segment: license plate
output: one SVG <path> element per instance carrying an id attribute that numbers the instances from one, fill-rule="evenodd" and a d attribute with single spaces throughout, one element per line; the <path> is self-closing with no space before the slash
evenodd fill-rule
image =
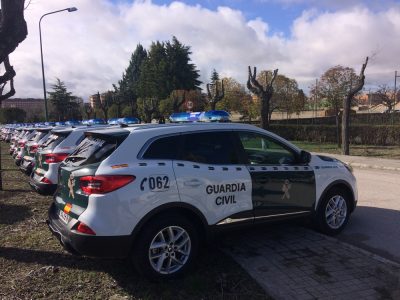
<path id="1" fill-rule="evenodd" d="M 37 181 L 40 181 L 42 176 L 37 174 L 38 173 L 34 173 L 33 179 Z"/>
<path id="2" fill-rule="evenodd" d="M 59 212 L 59 216 L 62 222 L 64 222 L 66 225 L 69 221 L 69 217 L 70 218 L 68 214 L 64 213 L 61 209 Z"/>

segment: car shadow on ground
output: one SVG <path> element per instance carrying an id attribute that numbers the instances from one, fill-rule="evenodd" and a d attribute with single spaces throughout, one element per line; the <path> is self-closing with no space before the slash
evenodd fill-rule
<path id="1" fill-rule="evenodd" d="M 268 299 L 264 292 L 257 286 L 247 274 L 237 273 L 238 266 L 219 250 L 215 248 L 204 248 L 194 268 L 194 272 L 189 272 L 185 276 L 172 280 L 157 282 L 151 282 L 136 272 L 128 259 L 103 259 L 77 256 L 64 252 L 49 251 L 0 246 L 0 260 L 3 259 L 29 265 L 35 268 L 34 275 L 42 270 L 51 270 L 49 277 L 55 275 L 52 273 L 73 274 L 72 276 L 87 276 L 87 274 L 99 274 L 107 273 L 115 282 L 115 293 L 119 294 L 117 287 L 123 290 L 135 299 L 184 299 L 191 298 L 205 299 L 211 296 L 217 298 L 225 298 L 221 295 L 238 295 L 244 292 L 236 290 L 244 283 L 248 288 L 244 297 L 255 299 Z M 85 272 L 79 274 L 79 269 Z M 67 268 L 62 270 L 59 268 Z"/>
<path id="2" fill-rule="evenodd" d="M 361 248 L 390 260 L 400 263 L 400 210 L 366 206 L 358 206 L 352 215 L 349 222 L 344 230 L 337 238 L 342 241 Z"/>
<path id="3" fill-rule="evenodd" d="M 0 203 L 0 224 L 9 225 L 22 221 L 32 216 L 32 213 L 28 207 L 24 205 L 20 205 L 10 204 Z M 3 193 L 0 195 L 4 195 Z"/>

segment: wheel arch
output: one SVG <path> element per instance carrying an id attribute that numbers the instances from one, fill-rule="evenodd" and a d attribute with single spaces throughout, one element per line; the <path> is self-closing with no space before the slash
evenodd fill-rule
<path id="1" fill-rule="evenodd" d="M 193 206 L 189 204 L 180 202 L 173 202 L 164 204 L 152 210 L 145 215 L 139 222 L 135 227 L 131 234 L 131 238 L 133 245 L 135 240 L 146 224 L 155 218 L 159 217 L 163 215 L 172 214 L 179 214 L 184 216 L 194 223 L 200 234 L 200 239 L 208 239 L 209 235 L 210 235 L 209 228 L 207 221 L 203 214 L 199 210 Z"/>
<path id="2" fill-rule="evenodd" d="M 340 188 L 348 192 L 351 198 L 351 203 L 350 212 L 354 211 L 356 205 L 354 192 L 352 187 L 347 181 L 343 180 L 336 180 L 332 182 L 324 189 L 324 190 L 318 200 L 318 202 L 315 208 L 315 211 L 319 211 L 318 210 L 321 204 L 322 200 L 331 189 L 336 188 Z"/>

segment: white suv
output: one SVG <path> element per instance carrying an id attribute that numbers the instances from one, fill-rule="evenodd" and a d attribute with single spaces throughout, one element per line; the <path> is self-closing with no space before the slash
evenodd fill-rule
<path id="1" fill-rule="evenodd" d="M 29 183 L 34 190 L 41 194 L 48 195 L 52 195 L 57 187 L 58 181 L 58 169 L 60 164 L 68 155 L 72 153 L 83 139 L 85 131 L 96 130 L 108 127 L 108 125 L 98 125 L 91 127 L 84 126 L 82 127 L 68 127 L 60 129 L 53 129 L 49 137 L 43 144 L 41 149 L 36 152 L 35 157 L 34 166 Z"/>
<path id="2" fill-rule="evenodd" d="M 311 155 L 274 134 L 250 125 L 226 123 L 198 123 L 193 124 L 144 125 L 130 128 L 116 128 L 87 132 L 86 137 L 77 148 L 61 165 L 59 175 L 59 184 L 49 211 L 49 227 L 68 251 L 91 256 L 116 257 L 130 257 L 139 271 L 150 278 L 169 278 L 180 274 L 189 268 L 195 257 L 200 243 L 214 231 L 242 225 L 298 217 L 311 217 L 321 231 L 330 234 L 336 234 L 344 228 L 357 204 L 356 181 L 349 168 L 341 162 L 331 158 Z"/>

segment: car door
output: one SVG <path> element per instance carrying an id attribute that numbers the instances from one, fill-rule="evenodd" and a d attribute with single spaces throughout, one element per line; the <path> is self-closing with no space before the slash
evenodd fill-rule
<path id="1" fill-rule="evenodd" d="M 241 131 L 237 133 L 247 163 L 246 167 L 250 174 L 252 182 L 252 200 L 255 218 L 258 219 L 274 217 L 306 214 L 310 213 L 315 200 L 315 176 L 311 167 L 306 164 L 299 163 L 298 154 L 292 149 L 273 137 L 255 132 L 247 131 Z"/>
<path id="2" fill-rule="evenodd" d="M 198 132 L 186 134 L 182 134 L 183 144 L 180 159 L 172 161 L 180 197 L 181 201 L 189 204 L 200 210 L 207 220 L 210 225 L 219 224 L 219 225 L 240 222 L 253 221 L 253 215 L 251 197 L 251 179 L 245 165 L 240 163 L 236 145 L 232 139 L 232 131 L 209 131 L 205 132 Z"/>

